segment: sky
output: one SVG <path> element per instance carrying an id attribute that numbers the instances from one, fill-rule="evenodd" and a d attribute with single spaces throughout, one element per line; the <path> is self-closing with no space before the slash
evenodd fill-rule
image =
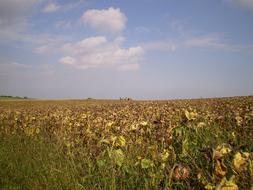
<path id="1" fill-rule="evenodd" d="M 121 97 L 130 97 L 134 99 L 169 99 L 253 95 L 253 0 L 140 0 L 136 1 L 116 0 L 0 0 L 0 95 L 25 96 L 33 98 L 53 99 L 58 98 L 88 98 L 117 99 Z"/>

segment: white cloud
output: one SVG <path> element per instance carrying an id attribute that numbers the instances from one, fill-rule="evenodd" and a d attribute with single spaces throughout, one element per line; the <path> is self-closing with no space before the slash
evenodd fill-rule
<path id="1" fill-rule="evenodd" d="M 240 4 L 246 7 L 249 7 L 253 8 L 253 0 L 237 0 Z"/>
<path id="2" fill-rule="evenodd" d="M 59 61 L 59 63 L 66 65 L 73 65 L 77 62 L 76 61 L 73 57 L 68 56 L 61 58 Z"/>
<path id="3" fill-rule="evenodd" d="M 0 16 L 1 20 L 3 18 L 8 19 L 15 18 L 26 13 L 26 11 L 34 5 L 39 0 L 0 0 Z"/>
<path id="4" fill-rule="evenodd" d="M 25 64 L 17 62 L 5 61 L 1 62 L 0 60 L 0 76 L 4 76 L 8 78 L 11 78 L 16 77 L 19 79 L 27 79 L 31 80 L 35 79 L 39 77 L 48 77 L 53 75 L 54 73 L 54 68 L 52 65 L 44 64 L 32 64 L 34 65 L 29 64 Z"/>
<path id="5" fill-rule="evenodd" d="M 140 64 L 123 64 L 125 65 L 120 65 L 117 69 L 121 71 L 134 71 L 138 70 L 140 66 L 138 65 Z"/>
<path id="6" fill-rule="evenodd" d="M 16 62 L 12 62 L 11 61 L 10 66 L 17 67 L 21 67 L 25 68 L 30 67 L 28 65 Z"/>
<path id="7" fill-rule="evenodd" d="M 137 65 L 138 65 L 142 58 L 144 53 L 143 47 L 138 46 L 127 48 L 120 47 L 123 41 L 124 40 L 120 37 L 112 41 L 108 41 L 107 37 L 101 36 L 96 37 L 91 37 L 75 43 L 69 43 L 64 45 L 61 50 L 66 56 L 60 59 L 59 63 L 63 64 L 72 63 L 71 65 L 77 68 L 87 69 L 88 68 L 113 67 L 118 68 L 118 66 L 120 70 L 131 70 L 128 68 L 132 68 L 138 69 Z"/>
<path id="8" fill-rule="evenodd" d="M 61 4 L 60 7 L 61 11 L 70 11 L 78 7 L 83 6 L 81 5 L 87 1 L 85 0 L 74 0 L 70 1 L 66 1 L 66 2 Z M 61 2 L 63 1 L 58 1 Z"/>
<path id="9" fill-rule="evenodd" d="M 105 44 L 107 43 L 107 39 L 106 38 L 102 36 L 97 36 L 99 37 L 93 37 L 87 38 L 75 43 L 68 43 L 63 46 L 62 50 L 67 53 L 74 55 L 76 55 L 86 53 L 90 53 L 96 51 L 103 51 L 103 44 Z"/>
<path id="10" fill-rule="evenodd" d="M 190 48 L 199 48 L 219 50 L 228 51 L 240 51 L 246 48 L 248 49 L 247 45 L 240 45 L 230 44 L 220 37 L 220 35 L 217 35 L 213 34 L 215 35 L 210 35 L 193 37 L 189 39 L 182 42 L 182 46 Z"/>
<path id="11" fill-rule="evenodd" d="M 49 46 L 45 45 L 41 46 L 40 46 L 34 49 L 34 53 L 35 52 L 39 54 L 46 54 L 50 52 L 50 50 Z"/>
<path id="12" fill-rule="evenodd" d="M 56 11 L 60 9 L 60 5 L 56 5 L 58 4 L 51 2 L 49 3 L 44 7 L 43 12 L 48 13 L 56 12 Z"/>
<path id="13" fill-rule="evenodd" d="M 114 41 L 114 42 L 118 44 L 123 44 L 121 43 L 125 42 L 125 38 L 123 36 L 119 36 L 115 38 Z"/>
<path id="14" fill-rule="evenodd" d="M 31 68 L 31 66 L 26 64 L 24 64 L 17 62 L 0 62 L 0 75 L 7 74 L 7 76 L 10 76 L 10 72 L 11 73 L 18 71 L 24 71 L 30 68 Z"/>
<path id="15" fill-rule="evenodd" d="M 175 43 L 163 41 L 159 41 L 157 42 L 153 42 L 147 43 L 143 45 L 145 50 L 150 51 L 160 51 L 171 52 L 175 51 L 177 47 Z"/>
<path id="16" fill-rule="evenodd" d="M 181 45 L 182 47 L 193 48 L 198 48 L 214 50 L 218 50 L 234 52 L 252 52 L 253 48 L 253 45 L 251 44 L 233 44 L 228 42 L 222 38 L 218 35 L 206 35 L 208 36 L 203 36 L 193 37 L 182 42 L 181 41 Z"/>
<path id="17" fill-rule="evenodd" d="M 227 0 L 225 1 L 231 2 L 236 5 L 240 6 L 247 9 L 253 10 L 253 0 Z"/>
<path id="18" fill-rule="evenodd" d="M 29 25 L 27 20 L 26 17 L 30 12 L 29 10 L 40 0 L 0 0 L 0 40 L 4 40 L 8 41 L 10 39 L 16 39 L 21 37 L 21 33 L 27 30 L 28 25 Z"/>
<path id="19" fill-rule="evenodd" d="M 190 37 L 186 39 L 170 41 L 157 41 L 145 43 L 141 44 L 145 51 L 152 51 L 169 52 L 173 52 L 177 50 L 177 49 L 186 48 L 197 48 L 205 50 L 227 51 L 232 52 L 252 52 L 253 50 L 253 45 L 251 44 L 235 44 L 231 43 L 226 39 L 224 39 L 222 34 L 209 34 L 207 35 Z"/>
<path id="20" fill-rule="evenodd" d="M 186 46 L 190 47 L 211 48 L 222 49 L 227 48 L 227 45 L 225 43 L 221 42 L 219 38 L 211 36 L 202 36 L 198 37 L 194 37 L 185 41 L 184 44 Z"/>
<path id="21" fill-rule="evenodd" d="M 99 10 L 95 9 L 88 10 L 83 14 L 82 19 L 83 22 L 91 27 L 96 30 L 101 32 L 116 33 L 121 31 L 125 29 L 125 27 L 127 19 L 126 17 L 118 8 L 116 9 L 112 7 L 109 7 L 111 8 Z"/>
<path id="22" fill-rule="evenodd" d="M 3 19 L 1 20 L 0 25 L 0 40 L 3 41 L 7 41 L 11 40 L 22 39 L 23 35 L 21 34 L 26 31 L 28 26 L 28 23 L 26 19 L 21 17 L 20 18 L 10 19 L 11 20 Z"/>

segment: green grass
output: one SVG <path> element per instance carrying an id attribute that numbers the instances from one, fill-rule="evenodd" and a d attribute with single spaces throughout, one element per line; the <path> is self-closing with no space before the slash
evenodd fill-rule
<path id="1" fill-rule="evenodd" d="M 171 175 L 173 170 L 173 160 L 169 161 L 166 170 L 160 170 L 159 163 L 155 163 L 155 167 L 144 169 L 135 163 L 135 159 L 138 155 L 138 146 L 129 148 L 128 150 L 122 149 L 126 152 L 123 165 L 120 166 L 115 163 L 109 153 L 114 149 L 108 148 L 95 159 L 91 155 L 87 154 L 88 150 L 84 147 L 83 150 L 79 150 L 77 155 L 67 155 L 65 149 L 59 144 L 51 142 L 45 142 L 41 137 L 33 138 L 28 137 L 21 133 L 14 135 L 0 134 L 0 190 L 40 190 L 75 189 L 73 190 L 92 189 L 108 189 L 112 190 L 121 189 L 191 189 L 192 186 L 198 189 L 204 188 L 199 183 L 196 177 L 198 172 L 201 171 L 205 177 L 205 180 L 210 181 L 214 180 L 212 175 L 215 163 L 212 159 L 212 148 L 229 140 L 228 134 L 225 129 L 217 127 L 211 131 L 210 128 L 200 129 L 196 131 L 186 126 L 181 126 L 176 129 L 182 133 L 174 133 L 178 140 L 172 143 L 177 155 L 176 162 L 189 166 L 191 171 L 191 175 L 189 179 L 184 181 L 175 181 Z M 250 189 L 250 176 L 245 173 L 239 177 L 240 181 L 240 189 Z M 226 157 L 225 162 L 229 171 L 230 176 L 233 174 L 232 169 L 231 157 Z M 235 141 L 233 154 L 241 147 Z M 240 138 L 240 143 L 250 143 L 249 140 Z M 151 157 L 153 151 L 147 152 L 147 157 Z"/>
<path id="2" fill-rule="evenodd" d="M 127 160 L 129 166 L 120 167 L 113 161 L 109 158 L 107 150 L 98 160 L 94 160 L 92 156 L 86 154 L 86 150 L 80 151 L 78 157 L 68 156 L 67 157 L 60 145 L 45 142 L 41 139 L 32 139 L 22 134 L 11 136 L 0 134 L 0 190 L 56 190 L 60 189 L 65 190 L 69 189 L 73 190 L 92 189 L 144 189 L 145 186 L 149 186 L 148 175 L 147 176 L 148 169 L 145 171 L 141 171 L 139 167 L 132 167 L 133 160 Z M 145 180 L 142 178 L 146 176 Z"/>
<path id="3" fill-rule="evenodd" d="M 61 102 L 13 101 L 11 108 L 11 102 L 5 101 L 0 106 L 0 190 L 73 190 L 136 190 L 204 189 L 209 183 L 213 190 L 228 190 L 219 187 L 224 180 L 234 176 L 239 189 L 250 189 L 253 184 L 253 166 L 250 170 L 250 164 L 253 164 L 253 120 L 252 109 L 246 101 L 244 108 L 236 107 L 231 98 L 229 105 L 232 107 L 227 108 L 225 103 L 218 108 L 213 104 L 217 110 L 215 116 L 210 113 L 211 108 L 203 108 L 195 118 L 194 111 L 186 112 L 182 108 L 177 112 L 166 112 L 167 108 L 164 103 L 157 104 L 143 102 L 139 103 L 132 103 L 118 102 L 109 106 L 103 103 L 93 102 L 85 103 L 73 101 Z M 238 153 L 248 152 L 250 156 L 241 171 L 235 171 L 233 164 L 234 156 Z M 189 171 L 189 176 L 184 179 L 176 179 L 176 169 L 181 165 Z M 214 156 L 219 146 L 229 147 L 230 152 L 218 159 Z M 218 176 L 215 170 L 218 162 L 222 162 L 226 168 L 224 176 Z M 161 114 L 152 119 L 148 114 L 156 113 L 156 108 L 162 110 L 157 113 L 163 113 L 166 119 L 171 116 L 169 121 L 158 123 L 164 121 Z M 237 110 L 241 115 L 242 121 L 229 111 Z M 138 118 L 128 115 L 138 112 L 131 110 L 134 108 L 139 112 Z M 184 101 L 172 106 L 185 105 Z M 109 124 L 111 120 L 117 121 L 113 124 Z M 164 161 L 164 152 L 168 153 Z M 125 114 L 127 119 L 122 124 Z M 175 125 L 168 125 L 174 120 Z M 112 117 L 116 112 L 118 117 Z M 101 120 L 102 116 L 108 120 Z M 203 104 L 197 104 L 200 108 Z"/>
<path id="4" fill-rule="evenodd" d="M 6 136 L 1 135 L 0 138 L 0 189 L 5 190 L 30 190 L 35 189 L 39 190 L 68 189 L 80 189 L 78 186 L 77 178 L 79 174 L 76 171 L 74 163 L 69 159 L 67 159 L 63 152 L 59 151 L 55 145 L 50 143 L 46 143 L 41 140 L 35 140 L 30 138 L 23 135 L 13 136 Z"/>

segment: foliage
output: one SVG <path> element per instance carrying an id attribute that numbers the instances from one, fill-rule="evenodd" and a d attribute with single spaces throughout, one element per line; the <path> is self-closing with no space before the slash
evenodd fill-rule
<path id="1" fill-rule="evenodd" d="M 253 97 L 238 97 L 234 98 L 161 101 L 139 101 L 91 100 L 54 101 L 18 100 L 0 101 L 0 189 L 92 189 L 96 190 L 103 189 L 155 189 L 159 190 L 178 189 L 213 189 L 224 190 L 251 189 L 253 180 Z"/>

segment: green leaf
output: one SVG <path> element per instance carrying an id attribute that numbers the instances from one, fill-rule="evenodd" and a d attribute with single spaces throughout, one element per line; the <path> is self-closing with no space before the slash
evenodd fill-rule
<path id="1" fill-rule="evenodd" d="M 229 180 L 229 181 L 224 177 L 220 183 L 217 187 L 216 189 L 219 190 L 239 190 L 239 189 L 235 182 L 235 176 L 232 176 Z"/>
<path id="2" fill-rule="evenodd" d="M 154 164 L 152 160 L 146 159 L 142 159 L 141 162 L 141 168 L 144 169 L 150 168 L 154 166 Z"/>
<path id="3" fill-rule="evenodd" d="M 187 156 L 189 151 L 189 144 L 188 139 L 184 139 L 182 143 L 182 154 L 183 156 Z"/>
<path id="4" fill-rule="evenodd" d="M 97 160 L 97 164 L 99 168 L 101 168 L 105 166 L 106 164 L 106 160 L 102 159 L 101 160 Z"/>
<path id="5" fill-rule="evenodd" d="M 125 159 L 125 156 L 122 150 L 120 149 L 116 149 L 118 150 L 113 150 L 109 152 L 109 156 L 116 164 L 117 165 L 120 167 L 121 167 Z"/>

